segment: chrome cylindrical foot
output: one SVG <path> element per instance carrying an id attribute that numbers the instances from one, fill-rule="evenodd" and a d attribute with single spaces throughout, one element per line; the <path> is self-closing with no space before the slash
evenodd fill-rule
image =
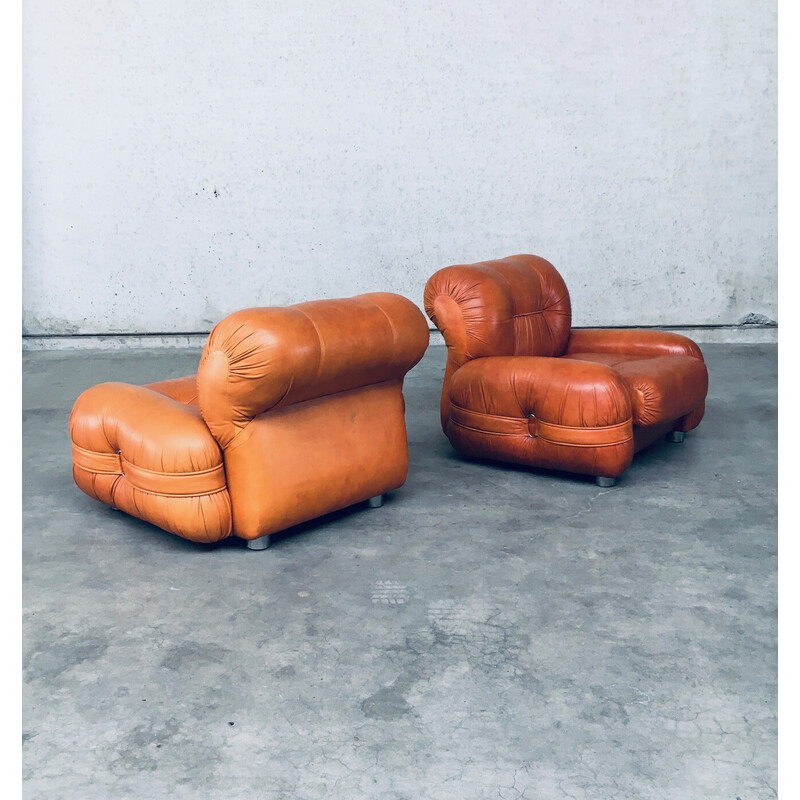
<path id="1" fill-rule="evenodd" d="M 253 550 L 263 550 L 269 548 L 270 544 L 270 535 L 266 535 L 252 540 L 247 540 L 247 548 Z"/>
<path id="2" fill-rule="evenodd" d="M 383 494 L 369 498 L 367 501 L 368 507 L 373 508 L 380 508 L 383 504 Z"/>
<path id="3" fill-rule="evenodd" d="M 595 478 L 595 482 L 598 487 L 604 488 L 613 487 L 616 482 L 616 478 L 612 477 L 596 476 Z"/>
<path id="4" fill-rule="evenodd" d="M 681 431 L 671 431 L 666 437 L 668 442 L 677 443 L 683 443 L 685 434 Z"/>

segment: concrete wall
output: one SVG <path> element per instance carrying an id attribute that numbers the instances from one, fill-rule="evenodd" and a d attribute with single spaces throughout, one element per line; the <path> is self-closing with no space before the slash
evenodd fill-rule
<path id="1" fill-rule="evenodd" d="M 524 252 L 541 254 L 560 268 L 573 294 L 575 324 L 734 325 L 749 313 L 777 316 L 777 3 L 752 0 L 575 0 L 564 2 L 481 0 L 453 3 L 377 0 L 114 0 L 28 0 L 24 5 L 24 324 L 28 334 L 203 331 L 233 309 L 383 289 L 402 293 L 420 302 L 426 277 L 441 266 Z"/>

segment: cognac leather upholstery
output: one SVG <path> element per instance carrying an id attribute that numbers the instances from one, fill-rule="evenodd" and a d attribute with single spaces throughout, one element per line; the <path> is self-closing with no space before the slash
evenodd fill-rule
<path id="1" fill-rule="evenodd" d="M 455 448 L 465 455 L 610 478 L 619 476 L 630 464 L 635 452 L 669 431 L 689 431 L 701 422 L 708 385 L 707 371 L 699 347 L 685 336 L 650 330 L 572 330 L 569 292 L 560 275 L 548 261 L 532 255 L 517 255 L 500 260 L 442 268 L 428 280 L 424 298 L 426 312 L 443 334 L 448 350 L 440 408 L 442 428 Z"/>
<path id="2" fill-rule="evenodd" d="M 400 487 L 407 477 L 408 459 L 402 387 L 405 374 L 421 359 L 430 338 L 425 318 L 409 300 L 394 294 L 372 293 L 347 299 L 310 302 L 284 308 L 254 308 L 233 313 L 213 328 L 202 354 L 197 375 L 140 386 L 110 382 L 87 389 L 76 401 L 70 419 L 74 480 L 85 493 L 178 535 L 195 541 L 212 542 L 233 535 L 252 540 Z"/>

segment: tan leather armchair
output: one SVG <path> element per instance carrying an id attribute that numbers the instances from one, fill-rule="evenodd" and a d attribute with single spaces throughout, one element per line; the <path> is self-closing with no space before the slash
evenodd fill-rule
<path id="1" fill-rule="evenodd" d="M 205 346 L 196 375 L 140 386 L 110 382 L 88 389 L 77 399 L 70 417 L 74 478 L 78 486 L 92 497 L 188 539 L 209 543 L 233 535 L 245 538 L 252 549 L 265 549 L 272 533 L 368 499 L 373 507 L 381 504 L 382 495 L 401 486 L 407 477 L 408 458 L 402 387 L 405 374 L 421 359 L 430 338 L 426 319 L 408 299 L 390 293 L 373 293 L 347 299 L 310 302 L 284 308 L 254 308 L 233 313 L 214 328 Z"/>
<path id="2" fill-rule="evenodd" d="M 634 453 L 665 434 L 675 443 L 702 421 L 709 377 L 700 349 L 691 339 L 671 333 L 651 330 L 571 330 L 571 304 L 566 284 L 552 264 L 534 255 L 518 255 L 494 261 L 447 267 L 432 275 L 425 288 L 425 311 L 443 334 L 448 349 L 440 411 L 443 430 L 457 451 L 469 456 L 592 475 L 600 486 L 610 486 L 631 463 Z"/>

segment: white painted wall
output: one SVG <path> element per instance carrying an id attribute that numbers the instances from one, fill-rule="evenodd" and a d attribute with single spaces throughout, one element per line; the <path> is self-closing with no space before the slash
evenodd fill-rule
<path id="1" fill-rule="evenodd" d="M 777 3 L 752 0 L 570 0 L 474 0 L 440 3 L 417 0 L 69 0 L 26 0 L 24 7 L 24 321 L 29 334 L 203 331 L 234 309 L 389 289 L 421 302 L 424 280 L 439 267 L 522 252 L 539 253 L 560 268 L 572 292 L 575 324 L 735 324 L 749 311 L 777 317 Z"/>

